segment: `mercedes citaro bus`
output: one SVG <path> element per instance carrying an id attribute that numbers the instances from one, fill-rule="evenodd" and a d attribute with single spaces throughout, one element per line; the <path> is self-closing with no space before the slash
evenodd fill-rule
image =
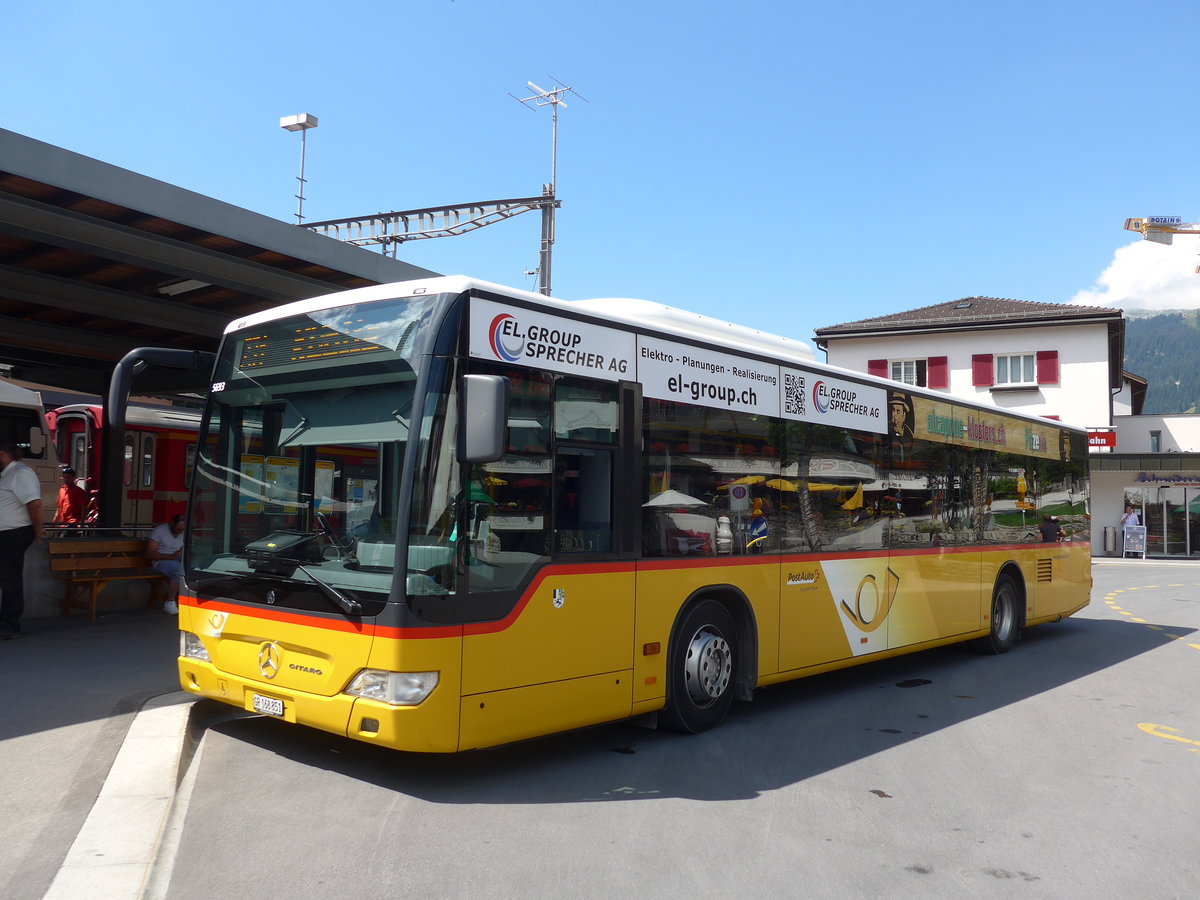
<path id="1" fill-rule="evenodd" d="M 664 726 L 690 733 L 711 728 L 757 687 L 958 641 L 998 654 L 1012 648 L 1023 628 L 1067 617 L 1088 603 L 1091 583 L 1086 433 L 1080 429 L 817 363 L 805 344 L 647 302 L 621 299 L 566 302 L 457 276 L 341 291 L 232 322 L 220 348 L 195 456 L 180 612 L 180 677 L 185 690 L 261 714 L 401 750 L 454 753 L 654 712 Z M 1044 543 L 1037 527 L 1048 514 L 1058 519 L 1063 538 Z"/>

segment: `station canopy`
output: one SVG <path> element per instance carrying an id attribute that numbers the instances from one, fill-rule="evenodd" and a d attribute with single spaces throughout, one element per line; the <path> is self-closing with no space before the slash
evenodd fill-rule
<path id="1" fill-rule="evenodd" d="M 114 365 L 130 350 L 147 346 L 214 352 L 229 321 L 280 304 L 345 289 L 430 276 L 433 272 L 26 137 L 0 128 L 0 371 L 15 380 L 64 390 L 105 395 Z M 208 372 L 151 368 L 136 376 L 133 393 L 144 395 L 204 392 Z"/>

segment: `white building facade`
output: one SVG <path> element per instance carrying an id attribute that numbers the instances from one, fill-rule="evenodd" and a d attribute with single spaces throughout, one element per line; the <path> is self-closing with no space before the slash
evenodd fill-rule
<path id="1" fill-rule="evenodd" d="M 1082 427 L 1106 428 L 1111 425 L 1114 393 L 1121 389 L 1124 324 L 1121 310 L 975 297 L 817 330 L 816 341 L 833 365 L 934 388 L 986 405 L 1050 417 Z"/>

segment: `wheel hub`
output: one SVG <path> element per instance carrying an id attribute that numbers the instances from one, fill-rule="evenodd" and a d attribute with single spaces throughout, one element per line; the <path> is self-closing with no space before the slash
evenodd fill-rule
<path id="1" fill-rule="evenodd" d="M 718 634 L 702 628 L 695 635 L 689 645 L 685 665 L 685 675 L 688 692 L 693 701 L 702 707 L 710 705 L 722 696 L 729 685 L 732 673 L 732 656 L 728 642 Z"/>

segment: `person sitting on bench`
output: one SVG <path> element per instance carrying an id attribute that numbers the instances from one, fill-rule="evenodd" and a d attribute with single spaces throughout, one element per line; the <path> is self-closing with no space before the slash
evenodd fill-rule
<path id="1" fill-rule="evenodd" d="M 154 570 L 167 577 L 169 582 L 168 596 L 164 604 L 164 613 L 177 615 L 179 584 L 182 568 L 181 560 L 185 527 L 183 514 L 175 514 L 168 523 L 162 523 L 155 527 L 150 536 L 147 546 L 147 557 L 151 560 Z"/>

